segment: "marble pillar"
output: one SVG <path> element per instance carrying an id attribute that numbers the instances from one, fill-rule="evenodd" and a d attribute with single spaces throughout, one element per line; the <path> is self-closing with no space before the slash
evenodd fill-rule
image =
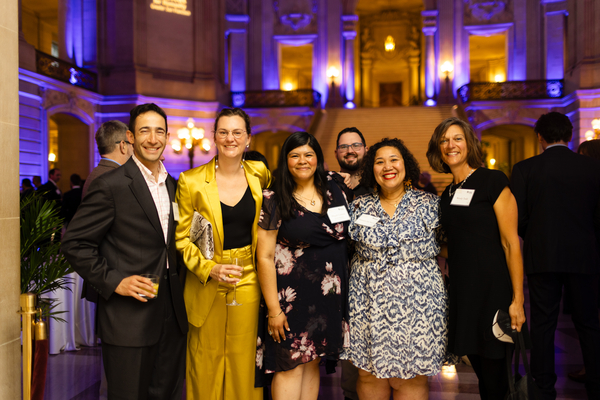
<path id="1" fill-rule="evenodd" d="M 229 64 L 230 90 L 235 92 L 246 91 L 248 56 L 248 29 L 249 17 L 246 15 L 226 15 L 227 27 L 226 33 L 228 46 Z"/>
<path id="2" fill-rule="evenodd" d="M 408 56 L 409 74 L 409 105 L 417 105 L 419 98 L 419 68 L 420 56 Z"/>
<path id="3" fill-rule="evenodd" d="M 19 306 L 20 278 L 19 247 L 19 103 L 18 91 L 19 35 L 18 0 L 3 0 L 0 15 L 0 51 L 4 59 L 0 66 L 1 105 L 0 110 L 0 156 L 3 161 L 4 192 L 0 200 L 0 259 L 0 269 L 2 276 L 0 284 L 0 399 L 21 399 L 21 364 L 20 317 L 17 313 Z"/>
<path id="4" fill-rule="evenodd" d="M 565 11 L 563 10 L 546 12 L 545 31 L 545 40 L 546 46 L 545 50 L 546 66 L 546 79 L 563 79 L 564 75 L 564 48 L 565 26 Z"/>
<path id="5" fill-rule="evenodd" d="M 347 108 L 352 108 L 356 107 L 355 98 L 355 41 L 357 34 L 355 28 L 356 23 L 358 20 L 358 16 L 354 15 L 344 15 L 342 18 L 344 29 L 342 33 L 344 40 L 344 50 L 343 73 L 343 90 Z"/>
<path id="6" fill-rule="evenodd" d="M 423 22 L 423 26 L 422 30 L 425 37 L 425 105 L 431 106 L 436 104 L 436 77 L 437 65 L 436 54 L 437 56 L 435 35 L 437 30 L 437 20 L 438 10 L 428 10 L 421 13 Z"/>

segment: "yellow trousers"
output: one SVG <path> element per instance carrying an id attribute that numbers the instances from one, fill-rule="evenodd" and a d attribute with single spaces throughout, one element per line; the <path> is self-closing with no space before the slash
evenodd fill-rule
<path id="1" fill-rule="evenodd" d="M 242 306 L 226 306 L 233 300 L 233 285 L 220 283 L 210 311 L 202 327 L 189 326 L 186 367 L 187 400 L 263 400 L 263 388 L 254 388 L 258 316 L 258 312 L 261 294 L 250 245 L 243 248 L 224 251 L 222 259 L 239 258 L 242 262 L 244 270 L 241 280 L 237 286 L 237 301 Z"/>

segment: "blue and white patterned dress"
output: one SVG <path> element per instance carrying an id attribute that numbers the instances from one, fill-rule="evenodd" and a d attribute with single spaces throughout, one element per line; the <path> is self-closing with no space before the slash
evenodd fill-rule
<path id="1" fill-rule="evenodd" d="M 439 197 L 425 192 L 410 190 L 404 195 L 392 218 L 383 210 L 377 193 L 367 194 L 356 199 L 350 206 L 351 220 L 348 233 L 356 243 L 356 251 L 352 260 L 349 294 L 350 347 L 346 349 L 340 358 L 349 360 L 356 366 L 372 373 L 378 378 L 395 378 L 410 379 L 418 375 L 432 376 L 438 374 L 445 359 L 447 343 L 447 296 L 441 273 L 435 258 L 440 248 L 436 238 L 440 228 L 439 211 Z M 372 227 L 356 224 L 357 219 L 364 214 L 379 217 L 379 221 Z"/>

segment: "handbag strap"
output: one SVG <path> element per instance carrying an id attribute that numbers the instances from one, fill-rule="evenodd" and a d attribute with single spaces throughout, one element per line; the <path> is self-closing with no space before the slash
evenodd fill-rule
<path id="1" fill-rule="evenodd" d="M 513 351 L 513 345 L 506 343 L 505 348 L 506 355 L 505 356 L 505 362 L 507 371 L 507 375 L 509 387 L 509 392 L 512 394 L 516 393 L 515 392 L 514 381 L 511 367 L 513 354 L 512 349 Z M 517 370 L 518 368 L 518 356 L 517 358 Z"/>

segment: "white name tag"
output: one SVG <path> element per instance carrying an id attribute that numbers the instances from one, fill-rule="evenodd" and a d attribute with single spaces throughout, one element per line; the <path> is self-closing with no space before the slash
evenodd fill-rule
<path id="1" fill-rule="evenodd" d="M 177 222 L 179 221 L 179 210 L 178 205 L 176 202 L 172 202 L 173 213 L 174 221 Z"/>
<path id="2" fill-rule="evenodd" d="M 475 190 L 473 189 L 457 189 L 450 204 L 456 206 L 469 206 L 474 194 Z"/>
<path id="3" fill-rule="evenodd" d="M 372 227 L 381 219 L 378 217 L 366 214 L 362 214 L 355 222 L 356 224 L 368 227 Z"/>
<path id="4" fill-rule="evenodd" d="M 350 219 L 349 215 L 345 206 L 336 206 L 338 207 L 333 207 L 328 209 L 327 213 L 331 223 L 333 224 L 341 222 L 349 221 Z"/>

